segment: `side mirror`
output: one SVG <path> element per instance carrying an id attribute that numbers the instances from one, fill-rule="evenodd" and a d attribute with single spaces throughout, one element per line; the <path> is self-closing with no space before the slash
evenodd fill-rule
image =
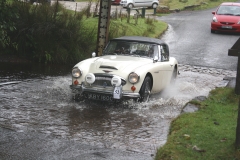
<path id="1" fill-rule="evenodd" d="M 212 11 L 212 13 L 214 16 L 216 12 L 214 11 Z"/>
<path id="2" fill-rule="evenodd" d="M 153 64 L 154 63 L 158 61 L 158 56 L 154 56 L 153 60 Z"/>
<path id="3" fill-rule="evenodd" d="M 96 57 L 96 53 L 94 51 L 92 54 L 92 58 Z"/>

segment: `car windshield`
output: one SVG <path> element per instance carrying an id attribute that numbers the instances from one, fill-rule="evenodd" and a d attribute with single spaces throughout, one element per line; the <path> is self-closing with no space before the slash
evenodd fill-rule
<path id="1" fill-rule="evenodd" d="M 224 6 L 220 6 L 217 12 L 217 14 L 222 15 L 229 15 L 240 16 L 240 7 L 238 6 L 228 6 L 222 5 Z"/>
<path id="2" fill-rule="evenodd" d="M 133 56 L 144 57 L 148 58 L 152 58 L 158 56 L 158 48 L 156 44 L 145 43 L 141 42 L 123 41 L 110 41 L 107 46 L 103 52 L 103 55 L 118 55 Z"/>

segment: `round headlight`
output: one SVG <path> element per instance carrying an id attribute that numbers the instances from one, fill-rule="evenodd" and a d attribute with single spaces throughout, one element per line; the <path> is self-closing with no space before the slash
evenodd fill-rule
<path id="1" fill-rule="evenodd" d="M 214 16 L 212 20 L 214 22 L 218 22 L 217 18 Z"/>
<path id="2" fill-rule="evenodd" d="M 76 78 L 79 78 L 82 74 L 81 70 L 78 68 L 73 68 L 72 71 L 72 76 Z"/>
<path id="3" fill-rule="evenodd" d="M 85 78 L 86 82 L 90 84 L 93 84 L 95 81 L 95 75 L 92 73 L 88 73 Z"/>
<path id="4" fill-rule="evenodd" d="M 117 87 L 121 85 L 121 78 L 116 76 L 115 76 L 111 79 L 111 83 L 113 86 L 117 86 Z"/>
<path id="5" fill-rule="evenodd" d="M 139 80 L 139 75 L 133 72 L 129 74 L 128 79 L 130 83 L 134 84 L 138 82 Z"/>

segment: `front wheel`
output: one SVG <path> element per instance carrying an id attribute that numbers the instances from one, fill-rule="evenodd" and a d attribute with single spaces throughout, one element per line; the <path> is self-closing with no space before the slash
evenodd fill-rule
<path id="1" fill-rule="evenodd" d="M 127 8 L 133 9 L 132 8 L 134 7 L 132 3 L 131 3 L 129 4 L 128 4 Z"/>
<path id="2" fill-rule="evenodd" d="M 158 7 L 158 4 L 157 3 L 153 3 L 152 6 L 153 10 L 154 9 Z"/>
<path id="3" fill-rule="evenodd" d="M 174 68 L 171 79 L 171 83 L 175 83 L 178 73 L 176 68 Z"/>
<path id="4" fill-rule="evenodd" d="M 144 80 L 144 81 L 141 88 L 139 92 L 140 96 L 139 102 L 147 102 L 149 99 L 151 91 L 151 87 L 152 83 L 151 79 L 148 75 Z"/>

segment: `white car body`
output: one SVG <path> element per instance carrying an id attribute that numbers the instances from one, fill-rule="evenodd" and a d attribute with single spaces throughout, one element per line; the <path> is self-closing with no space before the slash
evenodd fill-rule
<path id="1" fill-rule="evenodd" d="M 120 5 L 125 8 L 129 8 L 140 7 L 157 8 L 158 4 L 159 6 L 159 1 L 157 0 L 121 0 Z"/>
<path id="2" fill-rule="evenodd" d="M 159 39 L 144 37 L 132 36 L 127 37 L 122 37 L 111 40 L 104 51 L 104 55 L 87 59 L 80 62 L 73 67 L 72 84 L 70 86 L 77 95 L 85 95 L 84 98 L 106 101 L 119 100 L 126 98 L 140 99 L 140 101 L 144 101 L 143 92 L 148 96 L 151 94 L 158 93 L 170 84 L 171 80 L 177 78 L 178 68 L 178 63 L 176 59 L 170 56 L 169 58 L 168 45 Z M 125 54 L 112 52 L 111 50 L 115 50 L 114 45 L 124 44 L 122 43 L 131 45 L 130 49 L 125 49 Z M 147 54 L 143 55 L 136 47 L 137 46 L 146 51 L 148 45 L 154 49 L 154 55 L 148 58 Z M 140 91 L 143 86 L 144 81 L 148 76 L 149 86 L 143 88 L 149 88 L 149 90 Z M 111 98 L 116 96 L 114 92 L 116 87 L 121 88 L 117 98 Z M 116 83 L 113 81 L 115 77 Z M 105 95 L 102 97 L 98 95 Z M 148 100 L 148 97 L 144 98 Z"/>

